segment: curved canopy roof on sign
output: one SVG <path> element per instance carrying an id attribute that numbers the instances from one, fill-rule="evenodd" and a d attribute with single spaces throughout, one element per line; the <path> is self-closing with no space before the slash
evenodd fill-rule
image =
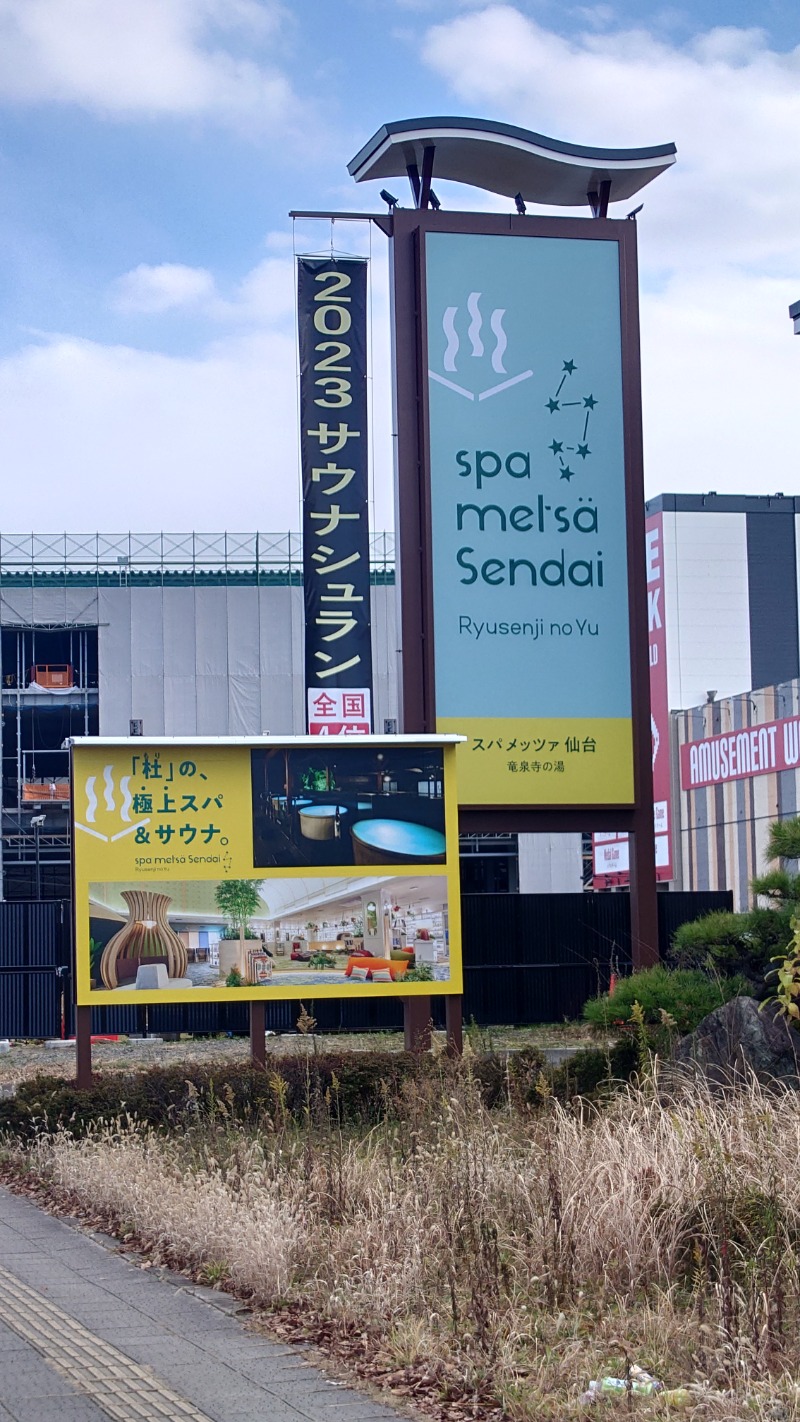
<path id="1" fill-rule="evenodd" d="M 628 200 L 677 159 L 674 143 L 636 149 L 593 148 L 562 142 L 513 125 L 463 117 L 433 117 L 391 122 L 382 126 L 347 166 L 355 182 L 398 177 L 423 168 L 425 149 L 434 148 L 434 177 L 467 184 L 513 199 L 519 193 L 525 201 L 558 206 L 585 206 L 589 192 L 597 192 L 603 182 L 610 182 L 609 201 Z"/>

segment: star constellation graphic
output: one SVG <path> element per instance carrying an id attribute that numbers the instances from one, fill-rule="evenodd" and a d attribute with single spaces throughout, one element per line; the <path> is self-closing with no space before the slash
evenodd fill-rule
<path id="1" fill-rule="evenodd" d="M 578 412 L 577 418 L 572 415 L 572 428 L 579 432 L 566 435 L 560 440 L 554 437 L 548 447 L 558 462 L 560 470 L 560 479 L 569 482 L 580 471 L 569 466 L 568 457 L 571 453 L 581 460 L 584 469 L 586 459 L 591 457 L 592 451 L 588 443 L 590 420 L 598 401 L 592 393 L 573 399 L 564 398 L 563 392 L 567 395 L 571 394 L 569 382 L 578 369 L 574 359 L 565 359 L 562 364 L 559 382 L 554 394 L 546 402 L 546 408 L 552 416 L 572 409 Z M 576 443 L 566 443 L 567 438 L 572 438 Z"/>

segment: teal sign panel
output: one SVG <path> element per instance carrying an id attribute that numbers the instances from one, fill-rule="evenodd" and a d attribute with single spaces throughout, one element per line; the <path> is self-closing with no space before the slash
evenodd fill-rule
<path id="1" fill-rule="evenodd" d="M 492 776 L 502 773 L 507 793 L 489 792 L 485 770 L 477 775 L 487 794 L 465 794 L 467 803 L 587 802 L 581 786 L 592 784 L 587 800 L 618 802 L 632 798 L 630 653 L 618 242 L 504 235 L 428 233 L 425 239 L 430 470 L 437 726 L 495 740 Z M 507 764 L 530 763 L 534 721 L 554 747 L 538 772 L 507 770 Z M 460 778 L 474 765 L 477 752 L 461 755 Z M 567 751 L 576 736 L 594 750 Z"/>

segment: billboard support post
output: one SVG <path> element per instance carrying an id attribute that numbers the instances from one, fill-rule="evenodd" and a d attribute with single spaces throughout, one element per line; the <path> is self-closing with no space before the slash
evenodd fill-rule
<path id="1" fill-rule="evenodd" d="M 655 839 L 652 814 L 645 805 L 637 814 L 637 826 L 630 838 L 630 905 L 632 962 L 635 970 L 650 967 L 660 960 L 659 947 L 657 890 L 654 868 L 655 864 Z"/>
<path id="2" fill-rule="evenodd" d="M 612 224 L 622 229 L 620 247 L 620 281 L 626 505 L 634 775 L 635 798 L 630 853 L 630 913 L 632 962 L 634 970 L 649 967 L 659 961 L 656 855 L 653 810 L 653 765 L 648 582 L 644 496 L 641 380 L 638 295 L 638 261 L 635 223 L 624 222 Z"/>
<path id="3" fill-rule="evenodd" d="M 76 1085 L 79 1090 L 91 1089 L 92 1083 L 91 1007 L 83 1005 L 75 1005 L 76 1079 Z"/>
<path id="4" fill-rule="evenodd" d="M 450 1056 L 461 1056 L 463 1052 L 463 1004 L 461 995 L 450 995 L 445 1000 L 447 1051 Z"/>
<path id="5" fill-rule="evenodd" d="M 262 1000 L 251 1000 L 249 1004 L 249 1019 L 251 1064 L 255 1069 L 266 1070 L 266 1003 Z"/>
<path id="6" fill-rule="evenodd" d="M 425 995 L 404 999 L 404 1043 L 406 1051 L 417 1054 L 425 1054 L 431 1047 L 431 999 Z M 447 997 L 448 1004 L 451 999 Z"/>

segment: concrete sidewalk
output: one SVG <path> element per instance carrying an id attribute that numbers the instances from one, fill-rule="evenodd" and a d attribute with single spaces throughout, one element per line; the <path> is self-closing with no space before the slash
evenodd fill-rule
<path id="1" fill-rule="evenodd" d="M 155 1271 L 144 1271 L 85 1233 L 50 1216 L 0 1187 L 0 1422 L 144 1422 L 351 1422 L 398 1422 L 398 1414 L 366 1396 L 327 1380 L 296 1348 L 272 1343 L 247 1330 L 228 1296 L 197 1288 L 174 1275 L 169 1283 Z"/>

